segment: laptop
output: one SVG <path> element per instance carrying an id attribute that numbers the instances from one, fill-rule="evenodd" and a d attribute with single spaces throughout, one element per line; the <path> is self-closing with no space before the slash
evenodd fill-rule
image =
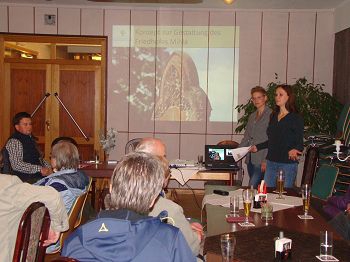
<path id="1" fill-rule="evenodd" d="M 240 169 L 237 164 L 233 157 L 232 152 L 233 148 L 231 146 L 227 145 L 205 145 L 205 167 L 208 169 L 215 170 L 231 170 L 236 171 Z"/>

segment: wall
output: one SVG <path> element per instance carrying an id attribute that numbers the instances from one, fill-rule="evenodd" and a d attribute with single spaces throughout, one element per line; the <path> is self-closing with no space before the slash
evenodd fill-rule
<path id="1" fill-rule="evenodd" d="M 305 77 L 309 80 L 318 83 L 325 83 L 325 91 L 332 92 L 333 47 L 334 39 L 334 15 L 332 10 L 270 11 L 248 11 L 240 10 L 235 11 L 183 10 L 101 9 L 58 6 L 58 7 L 14 5 L 0 5 L 0 32 L 40 34 L 79 35 L 104 35 L 108 37 L 107 118 L 107 127 L 114 127 L 119 131 L 117 147 L 111 155 L 110 159 L 118 159 L 124 153 L 124 146 L 130 138 L 145 136 L 156 136 L 164 140 L 168 147 L 168 158 L 183 158 L 196 159 L 198 154 L 203 154 L 204 144 L 213 143 L 225 139 L 240 141 L 242 135 L 235 135 L 233 131 L 236 125 L 234 121 L 230 123 L 212 124 L 205 120 L 195 123 L 181 121 L 169 123 L 163 123 L 145 118 L 131 107 L 127 95 L 131 92 L 135 91 L 136 85 L 132 75 L 136 61 L 131 54 L 129 48 L 121 50 L 115 55 L 112 47 L 112 25 L 123 25 L 127 26 L 139 24 L 154 25 L 158 24 L 169 25 L 202 25 L 213 26 L 221 23 L 232 26 L 239 26 L 240 30 L 239 41 L 239 71 L 236 77 L 232 71 L 234 81 L 238 81 L 238 96 L 233 99 L 237 99 L 238 104 L 246 102 L 250 95 L 250 88 L 256 85 L 264 86 L 275 79 L 275 72 L 279 75 L 280 81 L 290 83 L 301 77 Z M 150 99 L 147 105 L 153 107 L 157 104 L 156 81 L 156 70 L 154 66 L 153 81 L 148 82 L 151 87 Z M 57 14 L 57 24 L 53 26 L 43 25 L 43 13 Z M 203 60 L 208 68 L 205 91 L 209 94 L 216 91 L 210 87 L 210 65 L 207 61 L 210 56 L 209 51 Z M 122 66 L 117 67 L 112 60 L 113 55 L 127 57 Z M 126 79 L 126 89 L 122 95 L 119 91 L 118 79 Z M 153 54 L 157 50 L 153 49 L 149 51 Z"/>
<path id="2" fill-rule="evenodd" d="M 336 33 L 341 31 L 350 27 L 350 15 L 349 17 L 350 11 L 350 0 L 347 0 L 338 6 L 335 10 L 334 16 L 335 22 L 335 31 Z"/>

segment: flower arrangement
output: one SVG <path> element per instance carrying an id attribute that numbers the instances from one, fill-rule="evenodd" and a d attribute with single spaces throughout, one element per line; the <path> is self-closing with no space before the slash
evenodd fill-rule
<path id="1" fill-rule="evenodd" d="M 116 143 L 116 139 L 117 131 L 113 128 L 108 129 L 105 136 L 104 134 L 105 133 L 101 131 L 99 135 L 100 141 L 102 148 L 105 152 L 105 154 L 109 155 L 110 151 L 115 148 Z"/>

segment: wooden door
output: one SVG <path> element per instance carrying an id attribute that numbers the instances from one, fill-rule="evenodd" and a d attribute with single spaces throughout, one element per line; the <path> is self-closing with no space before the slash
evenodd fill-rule
<path id="1" fill-rule="evenodd" d="M 57 79 L 54 84 L 54 91 L 57 95 L 53 105 L 54 111 L 55 112 L 52 116 L 55 120 L 54 135 L 66 136 L 74 138 L 78 143 L 80 156 L 82 160 L 88 160 L 93 159 L 95 150 L 98 151 L 99 147 L 98 135 L 100 131 L 100 113 L 101 87 L 101 67 L 89 65 L 55 65 L 55 79 Z"/>
<path id="2" fill-rule="evenodd" d="M 8 104 L 6 115 L 12 116 L 9 118 L 10 125 L 4 125 L 3 131 L 9 136 L 14 130 L 12 123 L 12 118 L 16 113 L 24 111 L 32 114 L 39 105 L 41 101 L 45 98 L 45 94 L 51 92 L 50 88 L 51 78 L 51 66 L 43 64 L 21 63 L 5 63 L 5 84 L 7 92 L 4 93 L 4 103 Z M 42 103 L 33 116 L 33 136 L 37 138 L 37 141 L 42 152 L 47 157 L 49 152 L 45 152 L 45 144 L 48 144 L 51 139 L 50 135 L 47 131 L 46 126 L 46 117 L 48 109 L 46 103 Z"/>

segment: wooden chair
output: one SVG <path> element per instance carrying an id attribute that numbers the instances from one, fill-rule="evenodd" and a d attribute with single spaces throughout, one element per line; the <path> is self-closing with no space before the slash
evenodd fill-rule
<path id="1" fill-rule="evenodd" d="M 50 261 L 53 262 L 79 262 L 79 261 L 73 258 L 65 257 L 60 256 L 60 257 L 55 258 L 52 260 Z"/>
<path id="2" fill-rule="evenodd" d="M 319 156 L 319 152 L 318 147 L 310 145 L 307 149 L 306 151 L 304 164 L 302 177 L 301 182 L 301 184 L 308 184 L 312 186 L 315 175 L 318 164 Z"/>
<path id="3" fill-rule="evenodd" d="M 125 154 L 127 154 L 133 152 L 142 139 L 143 138 L 134 138 L 136 139 L 132 139 L 128 141 L 125 147 Z"/>
<path id="4" fill-rule="evenodd" d="M 44 240 L 46 240 L 48 236 L 50 225 L 50 217 L 47 209 L 43 203 L 39 202 L 34 202 L 28 207 L 22 216 L 19 225 L 14 253 L 13 258 L 13 262 L 25 261 L 30 262 L 35 261 L 40 262 L 44 260 L 46 247 L 43 246 Z"/>
<path id="5" fill-rule="evenodd" d="M 63 245 L 65 239 L 81 224 L 83 211 L 91 185 L 92 181 L 90 177 L 90 181 L 85 193 L 84 193 L 77 198 L 74 203 L 68 215 L 68 217 L 69 229 L 61 234 L 59 241 L 59 246 L 57 243 L 57 248 L 53 251 L 49 253 L 47 253 L 45 257 L 45 261 L 50 261 L 55 258 L 57 258 L 60 254 L 61 249 Z"/>

